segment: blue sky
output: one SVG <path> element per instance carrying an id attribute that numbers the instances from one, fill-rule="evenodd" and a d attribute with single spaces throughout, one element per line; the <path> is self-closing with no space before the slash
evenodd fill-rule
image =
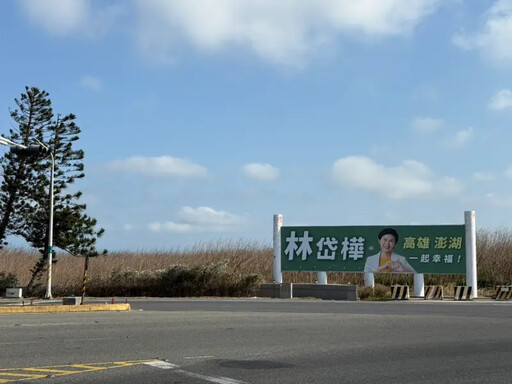
<path id="1" fill-rule="evenodd" d="M 465 210 L 476 210 L 478 228 L 509 227 L 512 213 L 512 0 L 485 1 L 381 0 L 338 1 L 330 0 L 168 0 L 98 1 L 88 0 L 9 0 L 0 2 L 0 43 L 2 47 L 0 79 L 0 134 L 6 135 L 11 124 L 8 112 L 27 84 L 49 91 L 55 113 L 74 113 L 83 132 L 79 144 L 85 151 L 86 177 L 76 185 L 83 192 L 88 211 L 107 231 L 98 246 L 112 250 L 175 249 L 213 242 L 236 241 L 271 244 L 273 213 L 283 213 L 285 225 L 393 225 L 462 223 Z"/>

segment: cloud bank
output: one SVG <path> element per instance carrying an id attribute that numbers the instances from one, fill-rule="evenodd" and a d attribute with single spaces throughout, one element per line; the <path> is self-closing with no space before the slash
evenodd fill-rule
<path id="1" fill-rule="evenodd" d="M 136 4 L 138 19 L 137 34 L 138 44 L 144 53 L 163 61 L 172 61 L 180 44 L 184 43 L 199 51 L 214 52 L 230 47 L 237 47 L 253 52 L 262 59 L 277 64 L 296 65 L 301 63 L 318 48 L 327 45 L 335 40 L 341 35 L 375 37 L 407 35 L 428 15 L 435 11 L 438 1 L 434 0 L 367 0 L 349 1 L 327 0 L 243 0 L 191 0 L 185 1 L 169 0 L 137 0 Z"/>
<path id="2" fill-rule="evenodd" d="M 495 63 L 500 65 L 504 65 L 512 63 L 512 25 L 512 0 L 499 0 L 494 3 L 486 13 L 486 19 L 485 24 L 482 30 L 473 34 L 468 34 L 463 32 L 456 34 L 453 38 L 453 42 L 459 47 L 465 50 L 478 50 L 485 57 Z"/>
<path id="3" fill-rule="evenodd" d="M 492 99 L 489 104 L 489 108 L 493 110 L 498 110 L 496 111 L 507 109 L 512 109 L 512 91 L 508 89 L 504 89 L 500 91 L 492 98 Z"/>
<path id="4" fill-rule="evenodd" d="M 371 159 L 363 156 L 351 156 L 336 161 L 333 166 L 332 173 L 333 179 L 341 186 L 367 191 L 389 199 L 435 198 L 458 193 L 462 188 L 455 178 L 443 177 L 436 177 L 430 169 L 420 162 L 411 160 L 402 162 L 399 166 L 390 167 L 377 163 Z"/>
<path id="5" fill-rule="evenodd" d="M 257 163 L 251 163 L 243 166 L 243 171 L 246 176 L 253 179 L 261 181 L 271 181 L 279 179 L 279 169 L 269 164 Z"/>
<path id="6" fill-rule="evenodd" d="M 135 18 L 135 31 L 131 31 L 137 45 L 145 56 L 163 62 L 172 62 L 184 45 L 198 51 L 212 53 L 232 48 L 251 53 L 266 61 L 279 65 L 300 66 L 319 49 L 331 47 L 335 41 L 341 37 L 385 38 L 391 36 L 402 36 L 410 34 L 421 21 L 437 9 L 440 0 L 363 0 L 353 1 L 319 0 L 135 0 L 131 3 L 121 2 L 114 5 L 88 0 L 20 0 L 20 7 L 30 21 L 50 34 L 58 36 L 77 35 L 93 36 L 105 34 L 113 25 L 118 17 L 126 12 L 134 12 L 128 16 Z"/>
<path id="7" fill-rule="evenodd" d="M 456 132 L 452 136 L 448 136 L 443 143 L 444 147 L 454 149 L 461 148 L 471 141 L 474 136 L 474 129 L 471 127 L 465 129 L 461 129 Z"/>
<path id="8" fill-rule="evenodd" d="M 428 117 L 416 117 L 411 123 L 411 127 L 415 130 L 422 133 L 432 133 L 438 131 L 443 128 L 446 124 L 444 120 Z"/>
<path id="9" fill-rule="evenodd" d="M 193 177 L 202 177 L 207 175 L 207 169 L 188 160 L 169 156 L 153 157 L 134 156 L 124 160 L 115 161 L 106 166 L 108 170 L 118 172 L 127 172 L 136 173 L 145 176 L 159 178 L 178 177 L 182 178 Z"/>
<path id="10" fill-rule="evenodd" d="M 105 6 L 101 3 L 99 8 L 96 3 L 94 8 L 90 0 L 20 0 L 21 9 L 33 24 L 42 28 L 49 34 L 59 36 L 64 36 L 72 34 L 76 34 L 88 36 L 94 36 L 104 34 L 121 12 L 122 7 L 109 5 Z"/>
<path id="11" fill-rule="evenodd" d="M 178 214 L 179 222 L 168 221 L 163 223 L 155 222 L 149 224 L 148 229 L 153 232 L 185 233 L 194 232 L 212 232 L 229 231 L 235 229 L 239 226 L 244 224 L 244 218 L 221 210 L 216 210 L 212 208 L 204 206 L 193 208 L 185 205 Z"/>

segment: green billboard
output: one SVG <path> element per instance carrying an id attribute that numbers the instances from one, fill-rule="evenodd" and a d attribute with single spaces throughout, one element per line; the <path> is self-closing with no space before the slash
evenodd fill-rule
<path id="1" fill-rule="evenodd" d="M 453 274 L 466 274 L 466 264 L 465 225 L 415 225 L 413 226 L 316 226 L 312 227 L 300 226 L 281 226 L 281 271 L 302 271 L 398 273 Z"/>

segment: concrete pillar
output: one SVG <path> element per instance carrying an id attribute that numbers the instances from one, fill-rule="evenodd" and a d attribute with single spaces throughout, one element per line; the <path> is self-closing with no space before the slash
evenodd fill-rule
<path id="1" fill-rule="evenodd" d="M 374 281 L 374 274 L 372 273 L 364 273 L 364 282 L 365 286 L 375 287 L 374 286 L 375 282 Z"/>
<path id="2" fill-rule="evenodd" d="M 317 272 L 317 284 L 327 285 L 327 273 L 325 272 Z"/>
<path id="3" fill-rule="evenodd" d="M 414 274 L 414 291 L 413 296 L 420 297 L 424 297 L 424 274 Z"/>
<path id="4" fill-rule="evenodd" d="M 475 211 L 465 211 L 465 223 L 466 245 L 466 285 L 472 287 L 471 298 L 478 298 L 477 288 L 477 272 L 476 249 L 476 222 Z"/>
<path id="5" fill-rule="evenodd" d="M 273 217 L 273 258 L 274 256 L 273 265 L 273 282 L 276 284 L 282 284 L 283 278 L 282 280 L 281 261 L 281 229 L 283 221 L 283 216 L 279 214 L 275 214 Z"/>

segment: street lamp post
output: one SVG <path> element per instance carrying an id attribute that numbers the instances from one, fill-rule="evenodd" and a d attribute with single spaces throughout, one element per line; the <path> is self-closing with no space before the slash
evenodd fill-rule
<path id="1" fill-rule="evenodd" d="M 53 233 L 54 189 L 54 174 L 55 162 L 53 154 L 49 147 L 37 140 L 40 145 L 31 145 L 27 146 L 16 143 L 4 137 L 0 136 L 0 145 L 5 145 L 10 147 L 10 151 L 19 155 L 24 156 L 39 155 L 48 153 L 51 158 L 51 167 L 50 180 L 49 197 L 50 201 L 49 212 L 48 249 L 48 277 L 47 288 L 45 296 L 46 299 L 52 299 L 51 286 L 53 254 Z"/>
<path id="2" fill-rule="evenodd" d="M 52 279 L 53 245 L 53 219 L 54 191 L 54 157 L 53 152 L 49 151 L 51 158 L 50 188 L 49 195 L 50 202 L 49 213 L 48 250 L 48 275 L 47 288 L 45 296 L 46 299 L 52 299 L 52 295 L 51 291 L 52 285 Z M 48 150 L 48 147 L 45 148 Z"/>
<path id="3" fill-rule="evenodd" d="M 8 139 L 1 136 L 0 137 L 0 145 L 4 145 L 13 148 L 27 149 L 26 145 L 18 144 Z"/>

